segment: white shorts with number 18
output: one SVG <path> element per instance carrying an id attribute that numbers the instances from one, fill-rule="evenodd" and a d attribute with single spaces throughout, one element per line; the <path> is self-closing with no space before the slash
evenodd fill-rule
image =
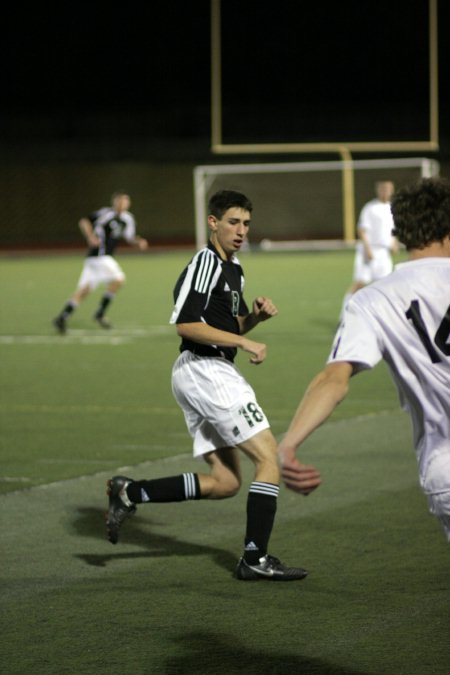
<path id="1" fill-rule="evenodd" d="M 270 426 L 266 416 L 258 404 L 253 390 L 234 364 L 222 358 L 198 356 L 189 351 L 183 351 L 175 362 L 172 373 L 172 390 L 175 398 L 183 411 L 188 429 L 193 439 L 194 458 L 224 447 L 235 447 Z"/>

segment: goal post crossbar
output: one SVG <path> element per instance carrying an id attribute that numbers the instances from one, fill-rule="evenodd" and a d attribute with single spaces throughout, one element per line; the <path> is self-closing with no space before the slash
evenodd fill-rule
<path id="1" fill-rule="evenodd" d="M 194 167 L 194 196 L 196 245 L 198 249 L 206 245 L 207 241 L 206 221 L 207 217 L 207 193 L 214 178 L 220 175 L 259 174 L 330 171 L 341 171 L 346 177 L 350 176 L 352 182 L 354 170 L 377 169 L 406 168 L 419 168 L 422 177 L 430 177 L 439 174 L 439 163 L 433 159 L 421 157 L 411 158 L 358 160 L 302 162 L 228 164 L 218 165 L 202 165 Z M 354 214 L 354 193 L 352 189 L 347 193 L 343 187 L 344 217 L 344 241 L 350 241 L 354 222 L 349 222 L 350 214 Z"/>

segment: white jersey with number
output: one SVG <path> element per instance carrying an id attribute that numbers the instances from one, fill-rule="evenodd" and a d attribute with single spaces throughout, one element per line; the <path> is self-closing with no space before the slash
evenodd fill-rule
<path id="1" fill-rule="evenodd" d="M 427 494 L 436 494 L 450 491 L 450 258 L 426 257 L 397 265 L 391 274 L 354 294 L 347 304 L 342 323 L 336 335 L 328 363 L 346 361 L 355 363 L 356 371 L 374 367 L 382 358 L 386 361 L 399 391 L 402 406 L 410 413 L 422 487 Z"/>

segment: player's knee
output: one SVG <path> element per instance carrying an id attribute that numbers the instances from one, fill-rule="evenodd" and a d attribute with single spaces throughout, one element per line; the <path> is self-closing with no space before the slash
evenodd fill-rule
<path id="1" fill-rule="evenodd" d="M 107 290 L 111 293 L 116 293 L 121 289 L 125 282 L 125 278 L 118 278 L 113 281 L 108 285 Z"/>

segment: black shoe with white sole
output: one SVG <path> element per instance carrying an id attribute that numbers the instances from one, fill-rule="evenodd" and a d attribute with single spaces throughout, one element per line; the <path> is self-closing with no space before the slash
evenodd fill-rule
<path id="1" fill-rule="evenodd" d="M 112 328 L 112 324 L 106 319 L 102 316 L 100 316 L 94 315 L 94 320 L 104 329 L 110 329 Z"/>
<path id="2" fill-rule="evenodd" d="M 255 565 L 251 565 L 242 558 L 239 561 L 235 573 L 238 580 L 257 580 L 261 579 L 277 581 L 283 581 L 300 580 L 306 577 L 308 573 L 305 569 L 292 567 L 288 567 L 282 563 L 276 558 L 268 554 L 259 559 L 259 563 Z"/>
<path id="3" fill-rule="evenodd" d="M 56 329 L 60 335 L 64 335 L 66 332 L 66 321 L 64 317 L 62 316 L 58 316 L 52 321 L 53 325 Z"/>

